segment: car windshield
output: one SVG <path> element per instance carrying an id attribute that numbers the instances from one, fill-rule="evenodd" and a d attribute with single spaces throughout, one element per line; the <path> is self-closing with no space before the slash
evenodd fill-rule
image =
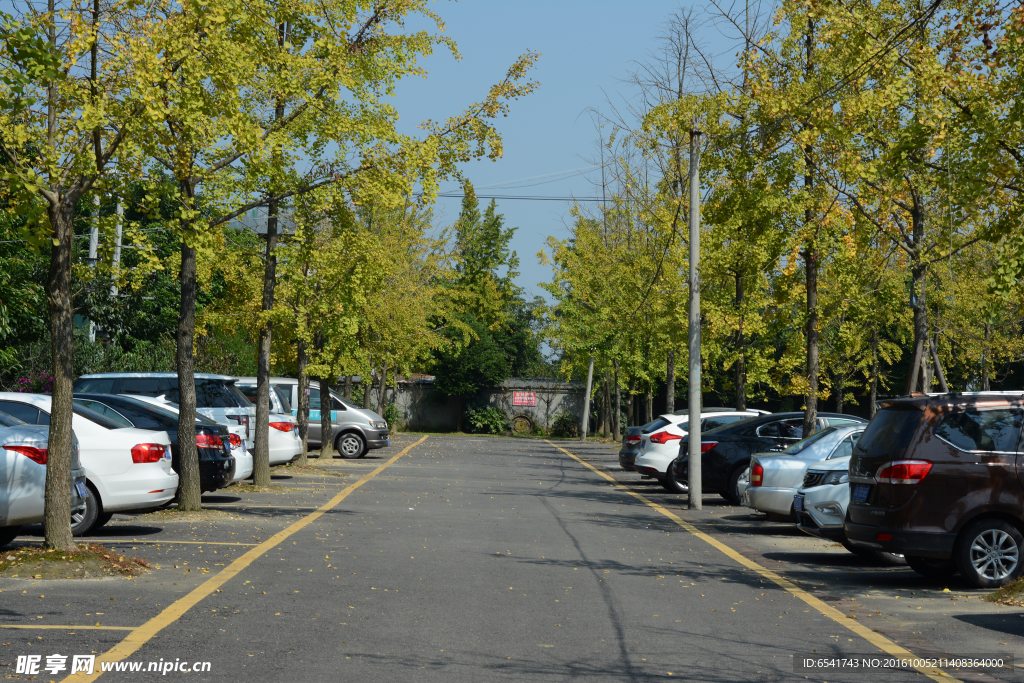
<path id="1" fill-rule="evenodd" d="M 4 412 L 0 412 L 0 426 L 7 427 L 13 427 L 19 425 L 26 424 L 24 421 L 19 419 Z"/>
<path id="2" fill-rule="evenodd" d="M 837 430 L 834 428 L 826 428 L 817 432 L 806 438 L 801 440 L 784 450 L 782 454 L 791 455 L 795 455 L 804 451 L 814 444 L 829 436 L 833 435 Z"/>
<path id="3" fill-rule="evenodd" d="M 664 418 L 658 418 L 646 424 L 641 429 L 642 434 L 648 434 L 671 424 L 671 422 Z"/>

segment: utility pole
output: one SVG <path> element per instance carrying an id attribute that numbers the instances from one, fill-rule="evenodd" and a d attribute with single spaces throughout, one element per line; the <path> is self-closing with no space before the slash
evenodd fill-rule
<path id="1" fill-rule="evenodd" d="M 98 259 L 98 245 L 99 231 L 100 209 L 100 198 L 98 193 L 94 193 L 93 197 L 95 209 L 94 218 L 90 226 L 88 259 L 90 269 L 95 270 Z M 89 320 L 89 337 L 90 343 L 94 343 L 96 335 L 96 327 L 94 322 Z"/>
<path id="2" fill-rule="evenodd" d="M 701 415 L 701 355 L 699 259 L 700 255 L 700 185 L 699 170 L 701 133 L 697 128 L 697 122 L 694 118 L 690 136 L 690 170 L 689 235 L 689 283 L 688 344 L 688 408 L 689 412 L 688 433 L 688 462 L 689 510 L 702 510 L 702 464 L 700 419 Z"/>
<path id="3" fill-rule="evenodd" d="M 592 354 L 589 359 L 589 367 L 587 377 L 586 388 L 583 405 L 584 408 L 581 423 L 581 430 L 580 441 L 586 441 L 589 424 L 590 398 L 592 386 L 594 363 L 594 357 Z"/>
<path id="4" fill-rule="evenodd" d="M 113 281 L 111 286 L 110 293 L 112 298 L 118 296 L 118 288 L 116 283 L 116 279 L 119 273 L 122 245 L 122 235 L 123 205 L 119 197 L 116 206 L 116 214 L 115 241 L 113 257 Z"/>

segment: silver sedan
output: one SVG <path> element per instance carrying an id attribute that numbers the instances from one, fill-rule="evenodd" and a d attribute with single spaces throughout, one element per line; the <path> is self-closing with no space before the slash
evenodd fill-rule
<path id="1" fill-rule="evenodd" d="M 864 429 L 864 424 L 827 427 L 796 443 L 780 453 L 758 453 L 751 458 L 745 504 L 761 512 L 793 518 L 793 498 L 803 481 L 805 472 L 810 465 L 825 460 L 852 455 L 853 450 Z"/>

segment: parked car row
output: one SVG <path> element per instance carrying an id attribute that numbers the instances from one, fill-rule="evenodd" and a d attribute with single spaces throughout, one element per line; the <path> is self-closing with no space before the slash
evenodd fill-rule
<path id="1" fill-rule="evenodd" d="M 74 384 L 71 530 L 76 537 L 103 525 L 117 512 L 143 512 L 158 509 L 176 500 L 180 469 L 178 383 L 175 373 L 106 373 L 81 376 Z M 0 547 L 14 539 L 24 524 L 42 523 L 51 401 L 49 394 L 0 393 Z M 253 476 L 255 379 L 196 373 L 197 412 L 195 429 L 199 458 L 201 491 L 211 492 Z M 336 449 L 345 457 L 364 457 L 368 450 L 389 446 L 388 425 L 376 412 L 354 407 L 331 392 Z M 268 445 L 271 466 L 289 463 L 300 456 L 302 448 L 292 401 L 296 399 L 297 380 L 273 377 Z M 310 431 L 316 430 L 308 445 L 315 448 L 321 444 L 319 386 L 311 387 Z"/>
<path id="2" fill-rule="evenodd" d="M 941 578 L 959 573 L 970 585 L 987 588 L 1001 586 L 1018 579 L 1024 566 L 1024 392 L 971 392 L 939 394 L 919 394 L 880 401 L 871 421 L 820 412 L 816 432 L 804 438 L 801 413 L 757 416 L 701 433 L 703 491 L 717 491 L 726 498 L 768 514 L 771 521 L 792 521 L 807 534 L 839 542 L 852 552 L 891 564 L 906 564 L 922 575 Z M 664 479 L 687 486 L 688 436 L 681 436 L 678 455 L 665 472 Z"/>

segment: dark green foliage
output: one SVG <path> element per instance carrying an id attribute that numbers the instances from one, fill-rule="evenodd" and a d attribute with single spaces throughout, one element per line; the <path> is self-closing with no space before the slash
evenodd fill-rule
<path id="1" fill-rule="evenodd" d="M 462 320 L 473 332 L 477 338 L 467 341 L 460 335 L 454 339 L 455 345 L 437 353 L 435 363 L 436 387 L 445 395 L 462 397 L 473 394 L 483 388 L 500 384 L 509 376 L 509 364 L 504 352 L 486 326 L 472 317 L 467 316 Z M 450 335 L 454 337 L 459 333 L 450 331 Z"/>
<path id="2" fill-rule="evenodd" d="M 511 427 L 510 421 L 504 411 L 494 406 L 484 406 L 480 407 L 470 407 L 466 409 L 463 421 L 467 431 L 471 433 L 496 434 L 509 431 Z"/>
<path id="3" fill-rule="evenodd" d="M 563 410 L 555 416 L 551 426 L 551 435 L 561 437 L 578 438 L 580 433 L 579 419 L 574 413 Z"/>

